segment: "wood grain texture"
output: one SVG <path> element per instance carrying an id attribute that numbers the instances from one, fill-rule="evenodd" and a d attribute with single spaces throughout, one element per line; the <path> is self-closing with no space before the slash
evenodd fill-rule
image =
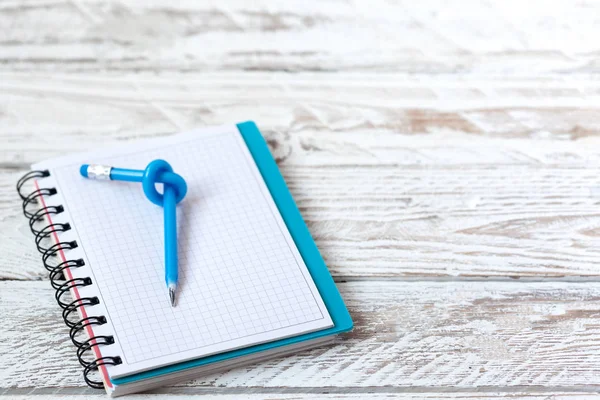
<path id="1" fill-rule="evenodd" d="M 457 168 L 438 168 L 364 167 L 332 168 L 322 167 L 283 167 L 282 171 L 313 236 L 331 271 L 338 280 L 364 277 L 445 278 L 516 278 L 598 279 L 600 272 L 597 266 L 600 261 L 597 238 L 600 221 L 598 206 L 600 190 L 596 181 L 597 169 L 553 167 L 505 166 L 501 168 L 469 167 Z M 19 172 L 0 177 L 0 191 L 7 194 L 0 206 L 0 235 L 3 244 L 4 258 L 0 265 L 0 278 L 5 279 L 40 279 L 46 276 L 13 186 Z"/>
<path id="2" fill-rule="evenodd" d="M 13 187 L 30 163 L 62 154 L 170 134 L 195 127 L 253 119 L 258 123 L 329 267 L 339 284 L 357 325 L 355 331 L 339 339 L 335 345 L 166 388 L 134 398 L 285 399 L 325 398 L 424 399 L 598 399 L 600 363 L 599 213 L 600 125 L 599 41 L 600 3 L 593 1 L 467 1 L 452 7 L 441 0 L 411 1 L 212 1 L 6 0 L 0 3 L 0 290 L 0 393 L 14 399 L 104 396 L 83 386 L 80 370 L 48 284 L 46 278 Z"/>
<path id="3" fill-rule="evenodd" d="M 249 391 L 243 394 L 215 394 L 218 390 L 211 391 L 200 388 L 172 388 L 167 393 L 165 389 L 144 394 L 128 395 L 126 399 L 137 400 L 147 400 L 162 399 L 169 395 L 180 400 L 198 399 L 207 400 L 303 400 L 308 399 L 341 400 L 371 399 L 378 400 L 436 400 L 440 399 L 461 400 L 495 400 L 499 399 L 520 400 L 597 400 L 600 395 L 558 391 L 554 393 L 541 392 L 467 393 L 440 392 L 425 393 L 329 393 L 328 389 L 305 393 L 300 392 L 271 394 L 263 392 L 259 394 Z M 25 392 L 18 389 L 5 390 L 3 399 L 10 400 L 53 400 L 57 398 L 67 398 L 71 400 L 85 400 L 91 398 L 107 398 L 104 394 L 84 389 L 74 389 L 57 390 L 52 395 L 52 389 L 29 390 L 26 395 L 13 393 Z"/>
<path id="4" fill-rule="evenodd" d="M 526 8 L 516 1 L 493 2 L 467 1 L 454 8 L 440 0 L 415 2 L 374 0 L 353 2 L 323 1 L 309 3 L 299 0 L 280 2 L 261 0 L 250 2 L 240 0 L 199 2 L 191 0 L 174 2 L 122 0 L 117 2 L 102 0 L 57 1 L 34 0 L 3 1 L 0 10 L 0 68 L 5 70 L 124 71 L 266 70 L 273 71 L 401 71 L 407 73 L 449 74 L 488 73 L 497 74 L 594 73 L 598 71 L 598 43 L 594 39 L 600 17 L 600 5 L 593 1 L 554 1 L 531 1 Z"/>
<path id="5" fill-rule="evenodd" d="M 600 390 L 600 323 L 600 286 L 587 283 L 481 283 L 463 282 L 441 283 L 375 281 L 338 284 L 356 324 L 354 331 L 339 338 L 334 346 L 319 348 L 292 356 L 209 376 L 199 380 L 178 385 L 187 388 L 299 388 L 300 392 L 312 390 L 376 391 L 380 390 L 394 392 L 400 388 L 436 390 L 507 387 L 522 391 L 542 387 L 560 387 L 592 392 Z M 55 388 L 82 387 L 81 372 L 58 311 L 48 282 L 30 282 L 0 281 L 0 314 L 7 319 L 0 326 L 0 352 L 3 356 L 0 382 L 1 388 Z"/>
<path id="6" fill-rule="evenodd" d="M 600 85 L 571 78 L 465 80 L 461 82 L 442 77 L 425 80 L 394 75 L 308 74 L 230 73 L 136 77 L 52 76 L 17 73 L 4 75 L 0 82 L 0 139 L 8 149 L 0 153 L 0 163 L 10 168 L 0 175 L 0 229 L 7 257 L 0 264 L 0 279 L 38 279 L 44 276 L 12 187 L 26 164 L 68 152 L 81 151 L 233 120 L 255 119 L 261 127 L 306 221 L 333 274 L 340 280 L 367 277 L 426 278 L 462 278 L 599 279 L 597 233 L 600 228 L 598 172 L 600 163 L 600 141 L 597 114 Z"/>
<path id="7" fill-rule="evenodd" d="M 600 123 L 596 117 L 600 104 L 600 85 L 594 81 L 568 76 L 557 78 L 499 78 L 409 77 L 399 74 L 304 74 L 244 73 L 180 74 L 99 77 L 90 73 L 66 76 L 24 73 L 2 73 L 0 77 L 0 138 L 3 144 L 0 154 L 0 165 L 18 167 L 64 153 L 172 133 L 201 126 L 253 119 L 259 123 L 282 165 L 408 165 L 519 164 L 560 163 L 597 166 L 600 160 L 598 148 Z"/>
<path id="8" fill-rule="evenodd" d="M 127 400 L 147 400 L 162 399 L 169 395 L 180 400 L 198 399 L 207 400 L 303 400 L 307 399 L 342 400 L 370 399 L 379 400 L 436 400 L 440 399 L 461 400 L 496 400 L 500 399 L 519 400 L 596 400 L 600 398 L 598 394 L 586 394 L 574 392 L 565 392 L 559 391 L 554 393 L 540 392 L 468 393 L 439 392 L 429 393 L 329 393 L 329 389 L 304 393 L 299 392 L 270 394 L 266 392 L 257 393 L 248 390 L 248 393 L 238 394 L 215 394 L 219 389 L 207 390 L 200 388 L 172 388 L 158 390 L 146 394 L 128 395 Z M 12 394 L 26 392 L 18 389 L 9 389 L 4 391 L 3 399 L 10 400 L 54 400 L 58 398 L 67 398 L 71 400 L 86 400 L 90 398 L 106 398 L 106 396 L 95 391 L 84 389 L 71 389 L 55 390 L 53 395 L 51 389 L 28 390 L 26 395 L 22 394 Z M 0 394 L 3 394 L 2 388 Z"/>

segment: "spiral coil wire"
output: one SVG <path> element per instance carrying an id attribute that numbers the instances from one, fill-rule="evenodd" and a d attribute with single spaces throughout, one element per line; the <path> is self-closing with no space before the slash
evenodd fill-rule
<path id="1" fill-rule="evenodd" d="M 89 359 L 94 347 L 110 345 L 115 343 L 114 336 L 110 335 L 96 335 L 84 341 L 76 338 L 89 327 L 107 324 L 106 316 L 89 316 L 78 320 L 74 318 L 81 307 L 97 305 L 101 302 L 98 297 L 83 297 L 69 302 L 66 298 L 73 288 L 90 286 L 94 283 L 90 277 L 76 278 L 65 280 L 64 270 L 79 268 L 85 265 L 84 259 L 77 259 L 60 261 L 59 254 L 79 247 L 77 241 L 61 241 L 49 246 L 44 245 L 43 241 L 71 229 L 71 225 L 67 223 L 50 223 L 42 227 L 37 226 L 51 216 L 65 212 L 62 205 L 44 207 L 40 205 L 39 198 L 52 196 L 58 193 L 56 188 L 39 188 L 27 194 L 23 192 L 24 186 L 29 180 L 49 177 L 51 173 L 47 170 L 41 171 L 32 171 L 24 175 L 17 183 L 17 191 L 22 201 L 23 214 L 29 219 L 29 227 L 35 238 L 36 249 L 42 254 L 42 260 L 44 267 L 48 270 L 52 287 L 56 290 L 55 297 L 58 304 L 63 310 L 62 317 L 65 323 L 70 329 L 69 335 L 72 342 L 77 348 L 77 357 L 83 368 L 84 381 L 91 387 L 100 389 L 104 388 L 104 383 L 100 380 L 93 379 L 90 375 L 102 366 L 111 365 L 118 365 L 122 363 L 121 357 L 112 356 Z"/>

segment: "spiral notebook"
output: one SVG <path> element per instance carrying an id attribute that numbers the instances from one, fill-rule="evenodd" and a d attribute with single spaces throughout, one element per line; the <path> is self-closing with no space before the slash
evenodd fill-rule
<path id="1" fill-rule="evenodd" d="M 47 269 L 79 360 L 85 380 L 91 387 L 104 388 L 113 396 L 140 391 L 331 341 L 332 335 L 352 329 L 351 318 L 255 123 L 246 123 L 209 128 L 88 153 L 67 156 L 35 164 L 17 186 L 44 265 Z M 179 270 L 180 277 L 177 307 L 173 308 L 167 300 L 164 277 L 162 209 L 145 200 L 141 185 L 114 181 L 90 181 L 79 176 L 79 165 L 87 163 L 142 169 L 151 161 L 159 158 L 167 160 L 188 183 L 188 195 L 177 207 Z M 31 181 L 35 185 L 27 195 L 27 186 Z"/>

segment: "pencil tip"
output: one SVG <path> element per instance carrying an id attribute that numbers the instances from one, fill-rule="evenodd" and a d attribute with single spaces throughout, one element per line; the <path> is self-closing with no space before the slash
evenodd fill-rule
<path id="1" fill-rule="evenodd" d="M 169 295 L 172 308 L 173 307 L 175 307 L 175 287 L 169 287 Z"/>

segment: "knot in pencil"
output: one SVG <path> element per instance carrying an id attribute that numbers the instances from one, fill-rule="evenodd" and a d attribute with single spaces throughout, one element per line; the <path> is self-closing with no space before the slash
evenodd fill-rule
<path id="1" fill-rule="evenodd" d="M 165 189 L 170 188 L 175 196 L 175 202 L 178 203 L 184 198 L 187 192 L 187 185 L 184 179 L 179 175 L 173 172 L 173 169 L 169 163 L 163 160 L 158 159 L 150 162 L 144 170 L 137 170 L 120 168 L 102 165 L 91 165 L 85 164 L 81 166 L 80 171 L 82 176 L 90 179 L 103 180 L 116 180 L 142 183 L 144 193 L 149 200 L 156 205 L 164 207 L 164 194 L 160 194 L 156 189 L 156 183 L 163 183 Z"/>
<path id="2" fill-rule="evenodd" d="M 149 200 L 156 205 L 163 207 L 164 223 L 165 265 L 165 280 L 168 290 L 171 305 L 175 306 L 175 292 L 177 287 L 178 275 L 177 230 L 176 205 L 184 198 L 187 192 L 187 184 L 181 176 L 173 172 L 173 168 L 166 161 L 158 159 L 149 163 L 145 170 L 138 170 L 119 168 L 103 165 L 91 165 L 85 164 L 80 167 L 80 174 L 88 179 L 101 180 L 116 180 L 132 182 L 141 182 L 144 193 Z M 163 194 L 159 193 L 156 188 L 157 183 L 163 183 Z"/>
<path id="3" fill-rule="evenodd" d="M 160 194 L 155 187 L 156 183 L 163 183 L 166 190 L 167 186 L 175 192 L 175 202 L 178 203 L 184 198 L 187 192 L 187 186 L 185 180 L 179 175 L 173 172 L 173 169 L 170 164 L 163 160 L 155 160 L 148 164 L 148 165 L 144 171 L 142 181 L 143 190 L 147 198 L 153 203 L 159 206 L 164 206 L 164 194 Z"/>

